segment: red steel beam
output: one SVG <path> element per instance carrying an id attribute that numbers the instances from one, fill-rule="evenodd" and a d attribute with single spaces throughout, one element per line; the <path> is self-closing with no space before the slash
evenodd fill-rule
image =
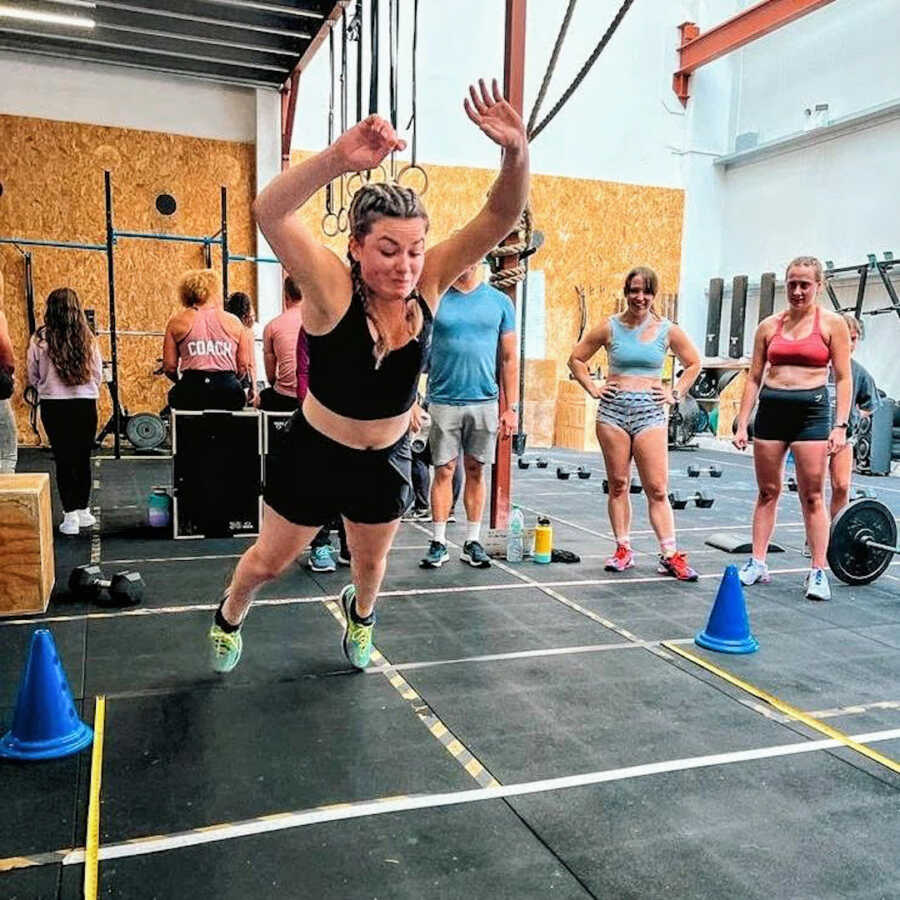
<path id="1" fill-rule="evenodd" d="M 296 107 L 299 79 L 300 75 L 325 40 L 333 24 L 340 20 L 342 12 L 349 4 L 351 0 L 337 0 L 329 15 L 324 19 L 320 28 L 311 41 L 281 88 L 282 101 L 281 128 L 281 142 L 282 172 L 290 167 L 290 147 L 292 138 Z"/>
<path id="2" fill-rule="evenodd" d="M 816 10 L 829 4 L 834 0 L 764 0 L 702 34 L 694 23 L 683 23 L 680 27 L 682 34 L 682 43 L 679 49 L 679 68 L 674 75 L 673 88 L 684 106 L 688 100 L 688 76 L 698 68 Z"/>
<path id="3" fill-rule="evenodd" d="M 526 0 L 506 0 L 504 70 L 504 95 L 521 117 L 523 110 L 526 21 Z M 490 518 L 491 528 L 506 528 L 509 519 L 511 490 L 511 439 L 498 439 L 492 472 Z M 499 407 L 501 415 L 509 406 L 501 382 L 500 389 Z M 515 266 L 518 261 L 516 257 L 505 257 L 503 268 Z M 515 306 L 516 291 L 514 287 L 505 290 Z M 503 243 L 515 242 L 519 237 L 512 236 Z"/>

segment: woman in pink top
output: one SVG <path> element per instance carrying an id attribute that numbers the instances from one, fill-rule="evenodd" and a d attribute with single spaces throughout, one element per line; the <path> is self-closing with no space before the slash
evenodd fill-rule
<path id="1" fill-rule="evenodd" d="M 57 483 L 65 517 L 59 528 L 63 534 L 74 535 L 82 528 L 96 523 L 89 509 L 91 482 L 90 458 L 97 427 L 97 404 L 102 368 L 101 356 L 84 314 L 77 293 L 70 288 L 58 288 L 48 295 L 43 324 L 31 338 L 27 356 L 28 380 L 38 391 L 41 419 L 55 457 Z"/>
<path id="2" fill-rule="evenodd" d="M 182 277 L 178 286 L 179 299 L 185 308 L 171 317 L 166 325 L 163 352 L 163 366 L 166 376 L 175 383 L 168 396 L 169 404 L 173 409 L 200 410 L 208 409 L 239 410 L 245 406 L 245 395 L 239 379 L 250 371 L 250 341 L 247 331 L 238 318 L 224 310 L 222 284 L 219 275 L 210 269 L 189 270 Z"/>
<path id="3" fill-rule="evenodd" d="M 12 395 L 14 386 L 14 357 L 6 318 L 3 310 L 4 284 L 2 273 L 0 271 L 0 474 L 15 472 L 17 458 L 17 430 L 9 399 Z"/>

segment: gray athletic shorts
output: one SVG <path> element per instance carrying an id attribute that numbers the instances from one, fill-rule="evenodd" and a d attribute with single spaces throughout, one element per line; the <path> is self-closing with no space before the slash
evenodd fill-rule
<path id="1" fill-rule="evenodd" d="M 462 405 L 455 405 L 431 403 L 429 407 L 432 423 L 429 438 L 433 464 L 440 467 L 457 458 L 460 451 L 484 464 L 493 460 L 499 424 L 498 401 L 492 400 L 487 402 Z"/>
<path id="2" fill-rule="evenodd" d="M 612 400 L 600 400 L 596 418 L 597 423 L 616 426 L 633 437 L 645 430 L 666 424 L 665 410 L 662 402 L 654 399 L 650 391 L 620 391 Z"/>

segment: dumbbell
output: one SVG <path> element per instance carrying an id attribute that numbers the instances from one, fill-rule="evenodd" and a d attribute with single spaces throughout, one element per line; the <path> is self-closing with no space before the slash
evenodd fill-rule
<path id="1" fill-rule="evenodd" d="M 713 464 L 707 467 L 702 467 L 692 464 L 687 466 L 687 476 L 693 478 L 698 478 L 704 471 L 712 478 L 718 478 L 722 477 L 723 471 L 720 466 Z"/>
<path id="2" fill-rule="evenodd" d="M 787 480 L 787 486 L 790 492 L 798 492 L 799 488 L 796 478 L 793 476 L 789 476 Z"/>
<path id="3" fill-rule="evenodd" d="M 520 456 L 518 457 L 517 464 L 519 469 L 528 469 L 530 466 L 530 460 Z"/>
<path id="4" fill-rule="evenodd" d="M 81 565 L 72 570 L 68 583 L 70 592 L 84 599 L 88 599 L 102 606 L 123 607 L 137 605 L 143 598 L 144 583 L 139 573 L 131 571 L 123 571 L 115 574 L 111 580 L 105 580 L 101 569 L 95 565 Z"/>
<path id="5" fill-rule="evenodd" d="M 556 472 L 557 478 L 563 480 L 567 480 L 570 478 L 571 472 L 566 468 L 558 465 Z"/>
<path id="6" fill-rule="evenodd" d="M 689 502 L 693 502 L 698 508 L 708 508 L 713 506 L 715 498 L 702 490 L 691 494 L 684 494 L 680 491 L 676 490 L 669 493 L 669 500 L 673 508 L 678 510 L 685 509 Z"/>
<path id="7" fill-rule="evenodd" d="M 549 459 L 542 457 L 538 457 L 536 460 L 536 467 L 540 469 L 544 469 L 548 467 L 549 463 Z"/>
<path id="8" fill-rule="evenodd" d="M 877 492 L 874 488 L 857 486 L 853 490 L 851 499 L 855 501 L 861 499 L 866 498 L 877 499 Z"/>
<path id="9" fill-rule="evenodd" d="M 585 480 L 590 478 L 592 473 L 590 469 L 580 466 L 577 470 L 577 474 L 579 478 Z"/>
<path id="10" fill-rule="evenodd" d="M 629 488 L 629 492 L 633 494 L 640 494 L 643 490 L 641 483 L 637 478 L 631 478 Z M 609 492 L 609 484 L 607 479 L 603 479 L 602 486 L 603 492 L 608 495 Z"/>

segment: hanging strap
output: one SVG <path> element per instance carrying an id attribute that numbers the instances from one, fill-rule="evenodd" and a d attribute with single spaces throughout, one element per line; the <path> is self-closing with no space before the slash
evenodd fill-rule
<path id="1" fill-rule="evenodd" d="M 379 22 L 379 0 L 372 0 L 371 5 L 370 28 L 370 64 L 369 87 L 369 104 L 368 115 L 377 114 L 378 104 L 378 74 L 379 52 L 378 26 Z"/>

